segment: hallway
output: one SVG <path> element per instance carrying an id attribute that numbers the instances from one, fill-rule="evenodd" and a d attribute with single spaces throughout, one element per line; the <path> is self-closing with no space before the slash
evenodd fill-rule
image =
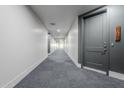
<path id="1" fill-rule="evenodd" d="M 5 5 L 0 7 L 1 12 L 0 19 L 0 25 L 1 23 L 0 32 L 1 32 L 0 37 L 0 88 L 61 88 L 105 88 L 124 87 L 124 40 L 124 24 L 123 20 L 124 16 L 124 11 L 123 13 L 124 6 L 116 5 L 44 5 Z M 103 74 L 97 73 L 99 72 L 103 72 Z M 81 66 L 85 68 L 81 69 Z"/>
<path id="2" fill-rule="evenodd" d="M 83 69 L 78 68 L 74 65 L 72 61 L 63 50 L 57 50 L 53 53 L 42 63 L 34 70 L 27 76 L 18 84 L 14 87 L 17 88 L 74 88 L 80 87 L 78 88 L 97 88 L 102 87 L 100 88 L 117 87 L 124 87 L 124 81 L 123 81 L 109 77 L 99 73 Z"/>

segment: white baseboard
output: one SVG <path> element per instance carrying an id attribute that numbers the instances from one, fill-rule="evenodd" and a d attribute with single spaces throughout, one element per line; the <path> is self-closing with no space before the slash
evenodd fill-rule
<path id="1" fill-rule="evenodd" d="M 84 66 L 83 67 L 83 68 L 89 70 L 97 72 L 102 74 L 106 74 L 106 72 L 99 70 L 92 68 Z"/>
<path id="2" fill-rule="evenodd" d="M 6 84 L 1 87 L 2 88 L 12 88 L 17 84 L 25 77 L 32 71 L 41 63 L 49 56 L 47 56 L 42 60 L 41 60 L 38 62 L 34 64 L 29 67 L 24 71 L 18 75 Z"/>
<path id="3" fill-rule="evenodd" d="M 81 68 L 81 64 L 80 64 L 75 60 L 64 50 L 66 54 L 70 57 L 71 60 L 72 58 L 73 63 L 79 68 Z"/>
<path id="4" fill-rule="evenodd" d="M 115 78 L 122 80 L 124 80 L 124 74 L 118 73 L 119 72 L 109 71 L 109 76 Z"/>

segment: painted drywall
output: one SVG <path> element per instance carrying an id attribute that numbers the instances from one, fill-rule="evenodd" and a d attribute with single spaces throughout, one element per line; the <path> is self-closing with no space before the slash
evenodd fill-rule
<path id="1" fill-rule="evenodd" d="M 124 6 L 122 5 L 116 5 L 114 6 L 108 6 L 109 11 L 110 31 L 110 70 L 121 73 L 124 73 L 124 55 L 123 57 L 124 53 L 124 49 L 123 51 L 124 47 L 124 30 L 123 32 L 124 26 L 124 21 L 123 23 L 124 15 L 124 11 L 123 13 Z M 121 40 L 120 42 L 116 42 L 115 39 L 115 30 L 116 32 L 115 28 L 119 26 L 121 26 Z M 113 42 L 113 47 L 112 45 Z"/>
<path id="2" fill-rule="evenodd" d="M 77 66 L 80 67 L 80 64 L 78 64 L 78 18 L 77 16 L 72 24 L 70 31 L 68 33 L 67 37 L 65 39 L 65 50 L 66 52 Z"/>
<path id="3" fill-rule="evenodd" d="M 47 41 L 48 37 L 47 35 L 47 31 L 38 18 L 28 6 L 18 6 L 13 5 L 9 6 L 0 6 L 0 48 L 0 87 L 11 87 L 24 77 L 27 74 L 40 63 L 42 62 L 42 60 L 46 58 L 48 49 L 47 48 Z M 13 84 L 11 83 L 16 82 Z"/>
<path id="4" fill-rule="evenodd" d="M 56 49 L 56 42 L 54 38 L 50 35 L 49 34 L 49 38 L 50 42 L 49 41 L 50 45 L 50 54 L 54 52 Z"/>

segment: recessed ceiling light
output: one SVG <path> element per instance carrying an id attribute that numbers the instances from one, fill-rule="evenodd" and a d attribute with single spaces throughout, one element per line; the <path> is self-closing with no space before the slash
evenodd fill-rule
<path id="1" fill-rule="evenodd" d="M 60 29 L 57 29 L 57 32 L 60 32 Z"/>

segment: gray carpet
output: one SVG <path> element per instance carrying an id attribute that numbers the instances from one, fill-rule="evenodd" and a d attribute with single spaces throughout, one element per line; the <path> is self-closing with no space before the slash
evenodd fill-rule
<path id="1" fill-rule="evenodd" d="M 34 70 L 28 75 L 19 83 L 14 87 L 17 88 L 109 88 L 120 87 L 124 87 L 124 81 L 119 80 L 117 79 L 111 78 L 102 74 L 95 72 L 78 68 L 74 65 L 72 61 L 63 50 L 57 50 L 51 55 L 42 63 Z"/>

